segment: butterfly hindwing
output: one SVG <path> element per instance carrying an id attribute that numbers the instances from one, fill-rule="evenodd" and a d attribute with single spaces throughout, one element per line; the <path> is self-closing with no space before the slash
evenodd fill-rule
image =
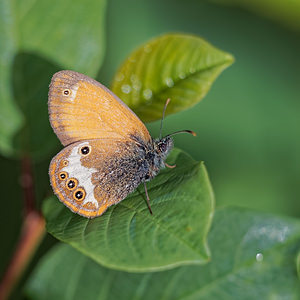
<path id="1" fill-rule="evenodd" d="M 50 123 L 63 145 L 68 145 L 72 143 L 87 139 L 104 139 L 108 138 L 117 139 L 124 138 L 128 139 L 133 135 L 146 142 L 151 140 L 149 133 L 145 126 L 135 114 L 115 95 L 104 86 L 98 82 L 82 74 L 72 71 L 60 71 L 55 74 L 51 81 L 49 92 L 49 103 L 48 101 Z"/>
<path id="2" fill-rule="evenodd" d="M 139 185 L 148 171 L 148 167 L 145 160 L 145 149 L 130 139 L 123 138 L 119 139 L 112 139 L 103 139 L 87 140 L 74 143 L 66 147 L 52 159 L 49 170 L 50 178 L 53 189 L 60 200 L 62 202 L 74 212 L 86 217 L 91 218 L 98 216 L 104 213 L 108 207 L 121 201 Z"/>

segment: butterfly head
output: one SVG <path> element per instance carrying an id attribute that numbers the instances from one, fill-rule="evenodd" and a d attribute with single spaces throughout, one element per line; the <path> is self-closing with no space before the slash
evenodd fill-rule
<path id="1" fill-rule="evenodd" d="M 147 153 L 146 158 L 149 164 L 149 169 L 145 177 L 145 181 L 148 181 L 152 179 L 157 175 L 160 170 L 160 169 L 165 167 L 165 160 L 172 149 L 173 147 L 173 141 L 171 137 L 167 136 L 167 137 L 156 139 L 152 141 L 151 148 Z"/>
<path id="2" fill-rule="evenodd" d="M 154 148 L 156 155 L 164 161 L 173 147 L 173 141 L 171 137 L 170 136 L 166 136 L 166 137 L 159 139 L 154 140 Z"/>
<path id="3" fill-rule="evenodd" d="M 171 166 L 164 162 L 172 149 L 174 145 L 171 136 L 181 133 L 189 133 L 193 135 L 197 135 L 193 131 L 187 130 L 183 130 L 172 133 L 162 138 L 162 133 L 163 121 L 165 116 L 165 112 L 170 99 L 167 99 L 164 107 L 161 121 L 159 138 L 153 141 L 151 149 L 148 153 L 146 160 L 148 160 L 150 167 L 145 177 L 146 181 L 150 180 L 156 176 L 161 168 L 167 167 L 172 168 L 176 166 Z"/>

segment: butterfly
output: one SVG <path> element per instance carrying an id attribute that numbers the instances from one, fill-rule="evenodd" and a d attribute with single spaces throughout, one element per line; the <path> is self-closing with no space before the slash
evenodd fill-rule
<path id="1" fill-rule="evenodd" d="M 50 123 L 56 135 L 65 148 L 52 159 L 49 169 L 50 181 L 54 192 L 62 203 L 75 213 L 88 218 L 92 218 L 102 215 L 110 206 L 118 203 L 135 190 L 143 182 L 149 210 L 152 214 L 146 186 L 146 182 L 154 178 L 162 168 L 166 166 L 171 167 L 165 161 L 173 146 L 171 135 L 183 132 L 195 134 L 192 130 L 182 130 L 166 136 L 153 140 L 146 127 L 133 111 L 106 87 L 89 77 L 74 71 L 64 70 L 54 74 L 50 84 L 48 106 Z M 163 111 L 163 120 L 168 100 Z"/>

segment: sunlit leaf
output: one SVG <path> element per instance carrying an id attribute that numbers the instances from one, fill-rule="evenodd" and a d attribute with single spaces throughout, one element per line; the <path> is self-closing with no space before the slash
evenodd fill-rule
<path id="1" fill-rule="evenodd" d="M 172 99 L 167 111 L 167 114 L 178 112 L 194 105 L 204 97 L 219 74 L 233 62 L 233 56 L 214 47 L 204 40 L 198 37 L 184 34 L 167 34 L 154 39 L 143 45 L 131 54 L 119 69 L 112 83 L 112 90 L 126 103 L 145 121 L 153 121 L 161 118 L 162 110 L 168 97 Z"/>

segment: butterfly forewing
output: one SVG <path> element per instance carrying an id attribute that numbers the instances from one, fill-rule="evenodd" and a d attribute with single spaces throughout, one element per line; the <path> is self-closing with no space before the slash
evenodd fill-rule
<path id="1" fill-rule="evenodd" d="M 145 126 L 140 120 L 121 100 L 105 87 L 96 81 L 82 74 L 72 71 L 60 71 L 53 76 L 50 86 L 49 93 L 49 103 L 48 101 L 50 123 L 63 145 L 68 145 L 75 142 L 88 139 L 105 139 L 109 138 L 113 139 L 130 138 L 134 136 L 143 141 L 147 142 L 151 140 L 149 133 Z"/>
<path id="2" fill-rule="evenodd" d="M 88 140 L 75 143 L 68 146 L 52 159 L 49 171 L 51 183 L 54 190 L 59 199 L 74 212 L 87 217 L 92 218 L 100 215 L 104 213 L 108 207 L 121 201 L 139 185 L 146 174 L 147 170 L 146 161 L 143 159 L 145 155 L 144 150 L 141 146 L 130 139 L 124 139 L 109 138 L 105 139 Z"/>

